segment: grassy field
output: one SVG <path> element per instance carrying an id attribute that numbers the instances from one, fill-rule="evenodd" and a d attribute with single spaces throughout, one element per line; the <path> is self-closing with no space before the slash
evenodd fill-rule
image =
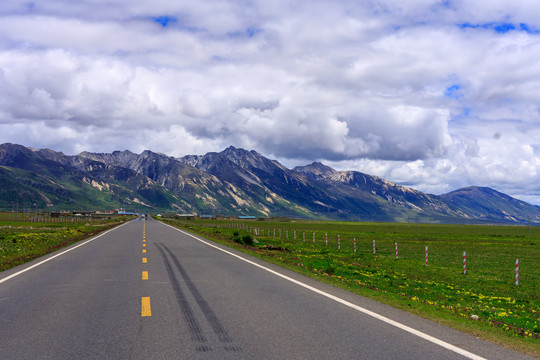
<path id="1" fill-rule="evenodd" d="M 14 215 L 10 213 L 0 213 L 0 272 L 26 262 L 96 234 L 114 226 L 118 225 L 121 220 L 108 220 L 88 221 L 88 219 L 67 218 L 63 219 L 50 219 L 40 218 L 42 221 L 22 221 L 22 217 L 19 213 L 18 221 L 15 221 Z M 27 215 L 26 220 L 32 219 L 32 215 Z"/>
<path id="2" fill-rule="evenodd" d="M 173 224 L 204 235 L 272 262 L 363 295 L 486 339 L 540 358 L 540 228 L 519 226 L 433 225 L 423 224 L 308 222 L 216 221 L 172 221 Z M 232 240 L 250 234 L 257 240 L 254 246 L 239 245 Z M 519 258 L 519 285 L 515 285 L 515 260 Z M 466 252 L 466 273 L 463 273 L 463 252 Z M 428 246 L 428 266 L 425 265 L 425 250 Z M 395 254 L 395 243 L 398 243 L 398 260 Z M 373 254 L 373 239 L 376 245 L 376 255 Z M 356 239 L 356 253 L 354 249 L 354 239 Z M 338 235 L 341 241 L 338 250 Z"/>

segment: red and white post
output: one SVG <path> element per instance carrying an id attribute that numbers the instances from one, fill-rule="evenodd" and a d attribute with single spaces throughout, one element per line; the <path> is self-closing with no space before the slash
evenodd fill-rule
<path id="1" fill-rule="evenodd" d="M 326 232 L 325 234 L 325 241 L 327 247 L 328 245 L 328 236 Z"/>
<path id="2" fill-rule="evenodd" d="M 376 253 L 376 249 L 375 240 L 373 240 L 373 255 L 377 254 Z"/>
<path id="3" fill-rule="evenodd" d="M 297 237 L 296 234 L 296 230 L 294 230 L 294 239 L 295 241 Z"/>
<path id="4" fill-rule="evenodd" d="M 516 259 L 515 268 L 515 284 L 516 286 L 519 285 L 519 259 Z"/>
<path id="5" fill-rule="evenodd" d="M 338 249 L 340 249 L 340 235 L 338 235 Z"/>
<path id="6" fill-rule="evenodd" d="M 428 264 L 428 248 L 426 245 L 425 250 L 425 265 L 427 268 Z"/>
<path id="7" fill-rule="evenodd" d="M 397 261 L 398 259 L 398 245 L 396 241 L 395 243 L 395 255 Z"/>
<path id="8" fill-rule="evenodd" d="M 303 232 L 303 242 L 305 242 L 305 232 Z"/>
<path id="9" fill-rule="evenodd" d="M 315 244 L 315 233 L 313 233 L 313 244 Z"/>
<path id="10" fill-rule="evenodd" d="M 354 238 L 354 253 L 356 253 L 356 238 Z"/>
<path id="11" fill-rule="evenodd" d="M 463 252 L 463 274 L 466 275 L 466 252 Z"/>

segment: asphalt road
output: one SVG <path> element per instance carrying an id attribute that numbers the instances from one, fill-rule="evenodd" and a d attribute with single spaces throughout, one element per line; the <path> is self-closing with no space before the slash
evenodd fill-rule
<path id="1" fill-rule="evenodd" d="M 522 355 L 353 294 L 316 281 L 180 231 L 153 220 L 138 220 L 126 224 L 104 234 L 16 268 L 0 273 L 0 359 L 443 359 L 530 359 Z"/>

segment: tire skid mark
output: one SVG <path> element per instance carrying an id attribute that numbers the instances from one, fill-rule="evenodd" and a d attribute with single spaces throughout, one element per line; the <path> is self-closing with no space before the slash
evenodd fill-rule
<path id="1" fill-rule="evenodd" d="M 183 315 L 188 325 L 188 327 L 192 340 L 201 343 L 206 343 L 207 340 L 189 304 L 187 299 L 184 294 L 176 277 L 172 266 L 164 251 L 158 243 L 156 245 L 162 256 L 170 279 Z M 210 347 L 206 345 L 196 347 L 198 351 L 211 351 Z"/>
<path id="2" fill-rule="evenodd" d="M 180 263 L 175 255 L 164 245 L 162 245 L 169 254 L 177 268 L 180 273 L 184 279 L 186 283 L 211 326 L 218 338 L 222 343 L 229 343 L 232 341 L 227 332 L 224 328 L 219 320 L 207 302 L 200 293 L 188 275 L 183 267 Z"/>
<path id="3" fill-rule="evenodd" d="M 228 352 L 236 352 L 241 351 L 240 347 L 232 345 L 232 340 L 228 333 L 219 320 L 215 313 L 199 291 L 176 256 L 167 246 L 162 243 L 156 244 L 165 259 L 165 252 L 167 252 L 174 264 L 193 296 L 220 342 L 224 344 L 224 349 Z"/>

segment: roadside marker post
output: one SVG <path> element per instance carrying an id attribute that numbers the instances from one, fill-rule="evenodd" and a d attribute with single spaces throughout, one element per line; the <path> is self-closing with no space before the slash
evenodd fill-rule
<path id="1" fill-rule="evenodd" d="M 356 253 L 356 238 L 354 238 L 354 253 Z"/>
<path id="2" fill-rule="evenodd" d="M 338 235 L 338 251 L 340 248 L 340 235 Z"/>
<path id="3" fill-rule="evenodd" d="M 373 242 L 373 255 L 376 255 L 376 243 L 374 239 Z"/>
<path id="4" fill-rule="evenodd" d="M 463 274 L 466 275 L 466 252 L 463 252 Z"/>
<path id="5" fill-rule="evenodd" d="M 325 234 L 325 238 L 326 246 L 328 246 L 328 236 L 326 232 Z"/>
<path id="6" fill-rule="evenodd" d="M 305 232 L 303 232 L 303 242 L 305 242 Z"/>
<path id="7" fill-rule="evenodd" d="M 396 241 L 395 243 L 395 255 L 397 261 L 398 259 L 398 245 Z"/>
<path id="8" fill-rule="evenodd" d="M 428 264 L 428 248 L 426 245 L 425 250 L 425 265 L 427 268 Z"/>
<path id="9" fill-rule="evenodd" d="M 515 268 L 515 285 L 518 286 L 519 284 L 519 259 L 516 259 Z"/>
<path id="10" fill-rule="evenodd" d="M 315 231 L 313 234 L 313 244 L 315 244 Z"/>

